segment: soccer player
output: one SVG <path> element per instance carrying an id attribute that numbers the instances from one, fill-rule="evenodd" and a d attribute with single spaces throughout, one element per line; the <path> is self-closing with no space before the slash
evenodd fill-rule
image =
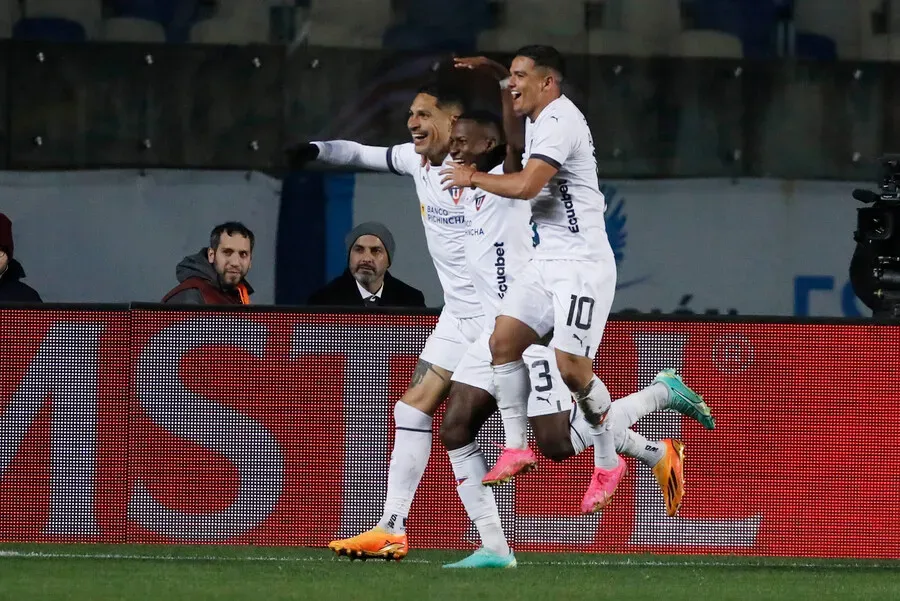
<path id="1" fill-rule="evenodd" d="M 580 507 L 585 514 L 602 510 L 611 500 L 625 472 L 626 462 L 616 454 L 615 438 L 606 419 L 611 403 L 609 393 L 591 369 L 615 294 L 616 266 L 604 224 L 605 199 L 599 188 L 593 140 L 584 116 L 560 90 L 565 68 L 558 50 L 544 45 L 520 48 L 511 64 L 508 86 L 516 115 L 526 117 L 524 160 L 521 172 L 497 174 L 481 172 L 471 165 L 452 163 L 442 169 L 444 187 L 475 187 L 498 196 L 529 201 L 540 241 L 533 258 L 506 296 L 489 342 L 498 402 L 506 435 L 505 448 L 493 469 L 485 477 L 486 482 L 507 479 L 533 466 L 535 459 L 527 444 L 527 402 L 530 384 L 522 353 L 550 332 L 560 374 L 591 426 L 596 467 Z"/>
<path id="2" fill-rule="evenodd" d="M 454 372 L 446 412 L 441 428 L 441 438 L 447 448 L 457 483 L 457 491 L 481 537 L 483 546 L 468 558 L 444 567 L 457 568 L 514 567 L 516 561 L 503 533 L 493 493 L 481 483 L 487 472 L 487 466 L 475 437 L 483 424 L 496 409 L 495 394 L 488 343 L 503 297 L 532 257 L 534 243 L 529 225 L 531 207 L 520 201 L 501 197 L 476 189 L 463 191 L 460 203 L 465 209 L 467 266 L 485 313 L 485 330 L 476 342 L 471 345 Z M 669 403 L 672 388 L 683 386 L 676 375 L 663 372 L 651 388 L 658 403 L 649 406 L 636 394 L 612 404 L 609 417 L 617 448 L 624 454 L 641 460 L 651 468 L 664 494 L 668 515 L 675 515 L 683 495 L 683 447 L 679 441 L 668 440 L 652 442 L 627 428 L 650 411 L 671 406 L 698 420 L 710 415 L 707 407 Z M 571 401 L 571 393 L 561 382 L 553 350 L 545 346 L 532 345 L 522 353 L 532 378 L 527 411 L 539 448 L 549 459 L 561 461 L 585 449 L 590 438 L 590 425 Z M 507 157 L 500 120 L 491 113 L 476 111 L 463 114 L 455 123 L 450 140 L 450 155 L 454 161 L 477 166 L 480 171 L 501 174 L 506 169 L 518 169 L 511 157 Z"/>
<path id="3" fill-rule="evenodd" d="M 351 166 L 411 176 L 414 180 L 428 248 L 444 292 L 444 306 L 434 332 L 430 335 L 420 356 L 408 389 L 394 407 L 395 431 L 383 515 L 375 528 L 352 538 L 332 541 L 328 547 L 340 555 L 401 559 L 408 554 L 406 523 L 412 499 L 426 467 L 431 452 L 433 415 L 446 396 L 450 386 L 450 377 L 467 349 L 483 329 L 482 309 L 466 269 L 464 212 L 458 203 L 460 191 L 443 191 L 439 171 L 447 156 L 451 127 L 464 108 L 465 100 L 454 91 L 434 85 L 421 89 L 410 106 L 407 126 L 413 141 L 389 147 L 371 147 L 348 141 L 314 142 L 301 148 L 294 157 L 301 163 L 314 158 L 330 164 Z"/>

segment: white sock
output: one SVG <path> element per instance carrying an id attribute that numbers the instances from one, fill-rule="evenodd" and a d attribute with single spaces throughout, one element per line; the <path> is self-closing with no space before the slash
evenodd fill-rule
<path id="1" fill-rule="evenodd" d="M 496 389 L 497 405 L 503 422 L 506 448 L 527 449 L 527 403 L 531 385 L 528 372 L 524 361 L 520 360 L 500 365 L 494 366 L 494 380 Z"/>
<path id="2" fill-rule="evenodd" d="M 622 455 L 638 459 L 650 467 L 655 466 L 664 455 L 664 449 L 659 443 L 650 441 L 640 434 L 628 429 L 644 414 L 631 412 L 628 403 L 624 404 L 614 400 L 607 415 L 608 428 L 613 432 L 616 452 Z M 570 414 L 570 423 L 571 441 L 576 455 L 592 444 L 591 427 L 578 409 L 578 405 L 574 404 Z M 647 413 L 653 411 L 648 409 Z"/>
<path id="3" fill-rule="evenodd" d="M 570 412 L 570 439 L 574 450 L 574 454 L 578 455 L 588 447 L 593 446 L 593 439 L 590 425 L 584 418 L 583 412 L 579 410 L 578 404 L 574 403 Z"/>
<path id="4" fill-rule="evenodd" d="M 493 552 L 503 556 L 508 555 L 510 551 L 502 526 L 497 506 L 491 488 L 482 485 L 481 481 L 488 471 L 485 458 L 477 442 L 473 442 L 461 448 L 447 451 L 449 456 L 457 484 L 457 491 L 469 517 L 477 528 L 484 547 Z"/>
<path id="5" fill-rule="evenodd" d="M 618 464 L 618 457 L 616 453 L 614 432 L 610 429 L 608 421 L 602 421 L 611 407 L 611 398 L 608 390 L 601 380 L 594 374 L 592 379 L 585 389 L 574 394 L 586 420 L 591 424 L 591 432 L 594 445 L 594 452 L 595 466 L 604 469 L 614 469 Z"/>
<path id="6" fill-rule="evenodd" d="M 652 468 L 663 458 L 665 452 L 663 446 L 656 442 L 650 441 L 640 434 L 628 429 L 615 431 L 615 438 L 616 449 L 620 454 L 637 459 Z"/>
<path id="7" fill-rule="evenodd" d="M 394 444 L 389 467 L 387 492 L 383 516 L 378 525 L 388 531 L 394 533 L 404 532 L 411 503 L 429 459 L 432 443 L 432 417 L 399 400 L 394 406 L 395 428 Z"/>
<path id="8" fill-rule="evenodd" d="M 648 387 L 614 402 L 610 412 L 610 419 L 614 413 L 621 418 L 623 428 L 629 428 L 644 416 L 655 411 L 666 409 L 668 405 L 668 389 L 664 384 L 657 382 Z"/>
<path id="9" fill-rule="evenodd" d="M 663 409 L 668 400 L 668 390 L 662 383 L 657 383 L 636 393 L 612 402 L 606 420 L 609 424 L 609 428 L 615 432 L 616 436 L 630 428 L 643 417 L 655 411 Z"/>

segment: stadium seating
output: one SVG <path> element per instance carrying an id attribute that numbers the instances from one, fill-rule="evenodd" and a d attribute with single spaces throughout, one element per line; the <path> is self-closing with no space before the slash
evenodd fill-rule
<path id="1" fill-rule="evenodd" d="M 779 11 L 783 10 L 779 4 L 782 0 L 692 0 L 686 7 L 690 11 L 691 29 L 720 31 L 735 36 L 741 40 L 743 54 L 746 58 L 761 59 L 770 59 L 778 56 L 778 48 L 776 44 Z"/>
<path id="2" fill-rule="evenodd" d="M 230 0 L 219 0 L 217 13 L 214 18 L 197 22 L 191 29 L 190 41 L 197 43 L 222 44 L 237 44 L 268 43 L 270 36 L 270 30 L 269 3 L 264 1 Z"/>
<path id="3" fill-rule="evenodd" d="M 881 61 L 900 61 L 900 0 L 858 0 L 860 43 L 860 58 L 864 60 Z"/>
<path id="4" fill-rule="evenodd" d="M 671 48 L 671 55 L 686 58 L 725 58 L 738 59 L 743 58 L 743 50 L 741 40 L 733 35 L 723 32 L 708 30 L 692 30 L 682 32 L 676 37 Z"/>
<path id="5" fill-rule="evenodd" d="M 355 0 L 311 0 L 306 22 L 302 24 L 309 29 L 308 43 L 315 46 L 332 46 L 356 48 L 382 48 L 382 37 L 394 18 L 390 0 L 370 0 L 366 2 Z"/>
<path id="6" fill-rule="evenodd" d="M 127 42 L 160 43 L 166 41 L 166 33 L 162 25 L 158 22 L 140 18 L 124 17 L 113 17 L 102 22 L 100 38 L 104 41 L 113 42 Z"/>
<path id="7" fill-rule="evenodd" d="M 237 45 L 259 43 L 267 43 L 269 39 L 269 27 L 268 22 L 227 18 L 213 18 L 200 21 L 193 25 L 190 32 L 190 42 L 206 44 L 233 44 Z"/>
<path id="8" fill-rule="evenodd" d="M 793 16 L 794 28 L 797 33 L 796 52 L 800 58 L 813 57 L 821 52 L 806 49 L 806 44 L 827 43 L 820 40 L 816 41 L 811 36 L 827 38 L 836 48 L 836 56 L 845 59 L 858 59 L 860 55 L 860 28 L 858 24 L 862 14 L 859 8 L 859 0 L 793 0 Z"/>
<path id="9" fill-rule="evenodd" d="M 755 58 L 777 58 L 784 51 L 802 59 L 900 60 L 900 0 L 463 0 L 450 4 L 432 0 L 216 0 L 213 4 L 205 0 L 0 0 L 0 37 L 67 42 L 86 40 L 153 42 L 161 41 L 230 44 L 307 41 L 310 45 L 357 48 L 386 48 L 415 51 L 510 52 L 527 43 L 550 43 L 566 53 L 602 55 Z M 494 6 L 497 21 L 491 25 L 487 6 Z M 104 3 L 110 10 L 111 19 L 103 20 Z M 780 29 L 790 14 L 793 26 Z"/>
<path id="10" fill-rule="evenodd" d="M 538 42 L 552 44 L 564 52 L 603 55 L 711 57 L 739 58 L 743 56 L 742 44 L 734 34 L 704 29 L 699 31 L 683 29 L 680 0 L 645 0 L 638 2 L 631 0 L 570 0 L 551 2 L 544 0 L 502 0 L 500 26 L 482 33 L 479 38 L 479 48 L 484 51 L 512 51 L 525 44 Z M 599 7 L 602 11 L 601 28 L 588 27 L 588 3 Z"/>
<path id="11" fill-rule="evenodd" d="M 21 15 L 20 5 L 18 0 L 0 0 L 0 38 L 10 38 L 12 34 L 13 25 L 20 19 Z"/>
<path id="12" fill-rule="evenodd" d="M 799 32 L 795 34 L 794 45 L 794 56 L 799 59 L 833 61 L 837 59 L 838 55 L 836 41 L 826 36 L 805 32 Z"/>
<path id="13" fill-rule="evenodd" d="M 476 50 L 478 34 L 489 27 L 490 21 L 489 3 L 485 0 L 457 0 L 453 3 L 431 2 L 428 10 L 410 10 L 410 6 L 415 8 L 417 0 L 404 0 L 408 5 L 395 11 L 397 20 L 386 32 L 383 39 L 383 47 L 398 50 L 421 51 L 452 51 L 470 53 Z"/>
<path id="14" fill-rule="evenodd" d="M 79 25 L 88 39 L 94 38 L 98 32 L 102 19 L 102 0 L 26 0 L 24 3 L 23 18 L 32 21 L 43 21 L 23 25 L 21 31 L 26 31 L 32 34 L 47 35 L 54 39 L 71 38 L 65 41 L 73 41 L 77 36 L 75 27 L 67 26 L 63 21 L 68 21 Z"/>
<path id="15" fill-rule="evenodd" d="M 74 43 L 87 41 L 87 35 L 82 25 L 70 20 L 51 17 L 37 17 L 35 18 L 22 18 L 14 25 L 12 33 L 14 39 L 32 41 L 68 43 Z"/>
<path id="16" fill-rule="evenodd" d="M 642 2 L 633 2 L 626 0 L 608 0 L 604 4 L 604 28 L 590 31 L 588 35 L 588 49 L 591 54 L 622 54 L 641 57 L 654 56 L 678 56 L 696 58 L 740 58 L 744 55 L 741 42 L 736 36 L 726 32 L 706 28 L 686 29 L 681 14 L 681 0 L 646 0 Z"/>
<path id="17" fill-rule="evenodd" d="M 113 12 L 115 16 L 138 18 L 165 24 L 170 20 L 172 12 L 170 4 L 171 0 L 115 0 L 112 4 Z"/>
<path id="18" fill-rule="evenodd" d="M 584 0 L 502 0 L 499 4 L 500 20 L 499 27 L 484 31 L 479 35 L 478 46 L 480 50 L 488 52 L 510 52 L 527 44 L 541 43 L 553 45 L 563 52 L 584 53 L 587 47 L 587 32 Z"/>

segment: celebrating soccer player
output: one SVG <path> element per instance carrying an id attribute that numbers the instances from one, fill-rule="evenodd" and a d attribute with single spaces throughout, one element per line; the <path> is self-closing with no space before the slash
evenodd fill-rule
<path id="1" fill-rule="evenodd" d="M 531 385 L 522 353 L 552 331 L 551 341 L 562 380 L 575 397 L 591 427 L 596 467 L 581 506 L 584 513 L 596 512 L 608 505 L 627 467 L 616 451 L 615 436 L 606 418 L 611 404 L 609 392 L 591 369 L 613 301 L 616 279 L 616 263 L 604 229 L 605 200 L 599 188 L 592 135 L 583 114 L 561 91 L 564 69 L 562 57 L 552 46 L 530 46 L 518 50 L 511 66 L 508 84 L 515 113 L 526 118 L 523 170 L 516 173 L 486 173 L 469 164 L 447 164 L 442 171 L 445 189 L 475 187 L 497 196 L 531 201 L 532 218 L 540 241 L 530 262 L 505 297 L 489 342 L 497 397 L 506 435 L 505 447 L 495 467 L 483 478 L 487 484 L 502 482 L 533 466 L 536 460 L 527 443 L 527 401 Z M 702 400 L 669 371 L 657 376 L 672 403 L 701 406 Z M 659 389 L 652 386 L 644 390 L 649 404 Z"/>
<path id="2" fill-rule="evenodd" d="M 457 568 L 512 567 L 517 562 L 504 536 L 493 493 L 481 483 L 487 472 L 487 466 L 475 436 L 487 418 L 496 410 L 495 390 L 488 342 L 504 296 L 532 257 L 535 244 L 530 225 L 530 207 L 525 203 L 475 189 L 464 191 L 460 204 L 464 207 L 467 227 L 466 250 L 468 268 L 485 313 L 485 330 L 476 342 L 471 345 L 455 371 L 441 431 L 441 438 L 448 450 L 457 485 L 457 491 L 482 540 L 482 547 L 466 559 L 445 567 Z M 531 377 L 527 414 L 542 453 L 553 460 L 561 461 L 580 452 L 589 446 L 591 426 L 573 403 L 570 391 L 562 384 L 553 350 L 543 345 L 532 345 L 522 353 Z M 643 462 L 651 468 L 663 492 L 669 516 L 675 514 L 683 494 L 682 444 L 678 441 L 650 441 L 628 429 L 637 420 L 660 407 L 644 402 L 647 395 L 635 394 L 613 403 L 609 418 L 617 450 Z M 498 118 L 489 113 L 475 111 L 461 115 L 454 126 L 450 141 L 450 155 L 456 162 L 476 165 L 483 172 L 498 173 L 518 168 L 518 161 L 506 154 L 502 142 L 502 127 Z M 669 391 L 663 384 L 654 384 L 652 393 L 656 399 L 665 400 Z M 458 59 L 462 61 L 477 61 L 486 59 Z"/>

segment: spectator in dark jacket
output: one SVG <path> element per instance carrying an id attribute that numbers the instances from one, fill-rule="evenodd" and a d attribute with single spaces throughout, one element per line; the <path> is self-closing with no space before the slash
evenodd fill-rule
<path id="1" fill-rule="evenodd" d="M 14 257 L 14 247 L 11 220 L 4 214 L 0 213 L 0 303 L 39 303 L 43 301 L 37 292 L 29 286 L 20 281 L 25 277 L 25 272 L 22 266 Z"/>
<path id="2" fill-rule="evenodd" d="M 345 239 L 348 250 L 348 268 L 339 276 L 311 295 L 308 304 L 315 305 L 354 307 L 396 307 L 425 308 L 424 293 L 394 277 L 387 271 L 394 257 L 395 247 L 394 239 L 387 227 L 377 222 L 367 222 L 359 225 L 350 232 Z"/>
<path id="3" fill-rule="evenodd" d="M 162 302 L 169 304 L 204 304 L 209 305 L 250 304 L 250 296 L 254 291 L 245 278 L 251 267 L 252 259 L 252 252 L 255 240 L 253 233 L 241 223 L 230 222 L 214 227 L 210 235 L 210 246 L 186 257 L 176 267 L 176 277 L 180 283 L 163 298 Z"/>

